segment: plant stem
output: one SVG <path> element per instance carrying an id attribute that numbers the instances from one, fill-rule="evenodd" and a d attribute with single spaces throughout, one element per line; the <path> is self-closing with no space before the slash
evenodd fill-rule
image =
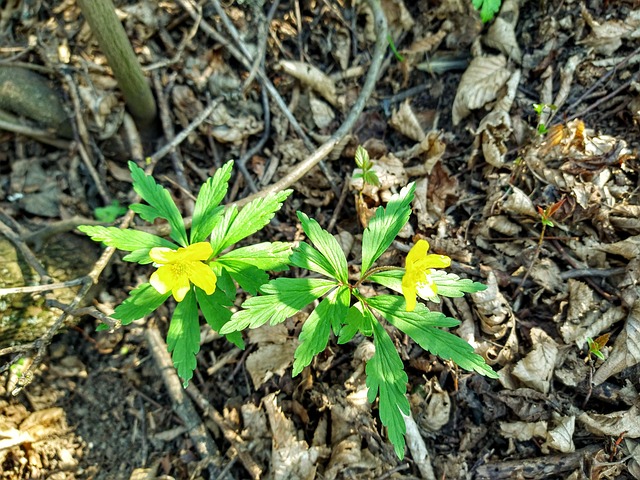
<path id="1" fill-rule="evenodd" d="M 112 0 L 77 0 L 78 4 L 110 66 L 123 94 L 128 109 L 141 126 L 148 126 L 155 120 L 157 112 L 156 104 L 149 85 L 146 80 L 123 26 L 117 18 Z"/>
<path id="2" fill-rule="evenodd" d="M 393 266 L 381 266 L 379 267 L 370 268 L 358 281 L 354 286 L 354 288 L 358 288 L 367 278 L 374 274 L 385 271 L 396 270 L 401 270 L 401 268 Z"/>

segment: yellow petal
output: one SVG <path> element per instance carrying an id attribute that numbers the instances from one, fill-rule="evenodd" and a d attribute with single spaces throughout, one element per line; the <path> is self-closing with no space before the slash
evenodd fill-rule
<path id="1" fill-rule="evenodd" d="M 190 290 L 191 286 L 187 278 L 183 277 L 180 282 L 177 282 L 174 286 L 172 290 L 172 294 L 176 302 L 181 302 L 184 298 L 188 292 Z"/>
<path id="2" fill-rule="evenodd" d="M 207 242 L 200 242 L 189 245 L 187 248 L 179 248 L 176 252 L 176 260 L 174 261 L 180 262 L 203 261 L 208 259 L 213 252 L 211 245 Z"/>
<path id="3" fill-rule="evenodd" d="M 425 240 L 421 239 L 416 242 L 407 255 L 406 260 L 406 267 L 409 268 L 418 261 L 422 259 L 426 256 L 429 249 L 429 243 Z"/>
<path id="4" fill-rule="evenodd" d="M 165 247 L 155 247 L 150 250 L 149 253 L 150 258 L 155 262 L 162 265 L 193 261 L 200 261 L 207 260 L 211 255 L 213 251 L 211 245 L 207 242 L 199 242 L 185 247 L 179 248 L 175 250 Z"/>
<path id="5" fill-rule="evenodd" d="M 417 283 L 414 279 L 412 274 L 407 272 L 403 277 L 402 282 L 402 292 L 404 296 L 406 303 L 406 309 L 410 312 L 414 310 L 416 305 L 416 287 Z"/>
<path id="6" fill-rule="evenodd" d="M 164 265 L 171 263 L 175 255 L 176 250 L 170 248 L 164 247 L 153 247 L 149 252 L 149 257 L 155 262 L 159 264 Z"/>
<path id="7" fill-rule="evenodd" d="M 451 262 L 450 256 L 431 254 L 426 256 L 423 260 L 419 261 L 419 268 L 424 271 L 433 268 L 445 268 L 450 266 Z"/>
<path id="8" fill-rule="evenodd" d="M 201 262 L 189 262 L 187 270 L 188 279 L 204 291 L 207 295 L 211 295 L 215 291 L 217 278 L 215 274 L 209 266 Z"/>
<path id="9" fill-rule="evenodd" d="M 174 281 L 174 277 L 172 273 L 172 268 L 168 266 L 161 266 L 151 275 L 150 279 L 150 283 L 160 294 L 164 294 L 172 290 Z"/>

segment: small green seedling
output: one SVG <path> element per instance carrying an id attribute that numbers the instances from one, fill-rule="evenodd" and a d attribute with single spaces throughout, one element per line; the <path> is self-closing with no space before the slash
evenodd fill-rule
<path id="1" fill-rule="evenodd" d="M 610 333 L 605 333 L 594 340 L 590 337 L 587 338 L 588 348 L 589 350 L 587 358 L 586 357 L 585 362 L 591 361 L 591 355 L 595 356 L 601 360 L 605 360 L 604 355 L 601 350 L 607 343 L 610 337 Z"/>
<path id="2" fill-rule="evenodd" d="M 373 163 L 370 159 L 368 152 L 362 146 L 358 146 L 355 155 L 355 162 L 357 166 L 361 171 L 360 172 L 356 172 L 352 175 L 352 179 L 363 178 L 363 184 L 367 184 L 375 186 L 380 186 L 380 181 L 376 173 L 373 169 Z"/>
<path id="3" fill-rule="evenodd" d="M 549 132 L 547 126 L 555 114 L 557 110 L 557 106 L 553 104 L 540 104 L 534 103 L 533 106 L 534 110 L 538 116 L 538 120 L 537 131 L 539 135 L 544 135 Z"/>
<path id="4" fill-rule="evenodd" d="M 399 53 L 395 45 L 393 38 L 390 33 L 387 36 L 387 40 L 391 49 L 394 54 L 394 55 L 399 62 L 403 62 L 404 61 L 404 57 Z"/>
<path id="5" fill-rule="evenodd" d="M 96 219 L 101 222 L 108 223 L 112 223 L 119 217 L 123 215 L 127 212 L 127 207 L 121 206 L 117 200 L 113 200 L 111 204 L 107 206 L 95 208 L 94 213 Z"/>
<path id="6" fill-rule="evenodd" d="M 483 23 L 486 23 L 493 19 L 495 15 L 500 9 L 502 0 L 472 0 L 472 4 L 476 10 L 480 11 L 481 19 Z"/>

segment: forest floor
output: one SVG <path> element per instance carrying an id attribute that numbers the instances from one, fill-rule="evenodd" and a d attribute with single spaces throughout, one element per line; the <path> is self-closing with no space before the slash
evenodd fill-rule
<path id="1" fill-rule="evenodd" d="M 495 381 L 470 373 L 423 350 L 392 327 L 387 328 L 405 363 L 412 414 L 417 426 L 403 461 L 397 458 L 378 419 L 377 405 L 367 403 L 363 358 L 371 344 L 361 336 L 342 346 L 333 340 L 304 373 L 292 379 L 290 366 L 304 315 L 247 333 L 244 352 L 203 326 L 197 371 L 188 390 L 175 392 L 161 362 L 171 303 L 150 317 L 113 331 L 96 332 L 97 321 L 89 316 L 55 337 L 28 385 L 12 397 L 19 367 L 0 372 L 0 479 L 190 479 L 203 478 L 352 479 L 415 478 L 460 479 L 640 479 L 640 284 L 640 205 L 638 148 L 640 112 L 640 11 L 637 2 L 553 0 L 546 2 L 504 1 L 499 17 L 484 25 L 468 0 L 421 1 L 381 0 L 388 27 L 382 64 L 362 112 L 333 148 L 319 154 L 319 146 L 333 138 L 361 94 L 381 33 L 369 2 L 283 0 L 279 2 L 154 2 L 116 1 L 119 16 L 154 89 L 161 120 L 146 140 L 138 140 L 113 77 L 75 2 L 6 2 L 0 11 L 1 65 L 34 67 L 58 89 L 73 120 L 74 142 L 49 129 L 44 141 L 0 129 L 0 203 L 3 216 L 32 231 L 76 219 L 94 220 L 94 210 L 115 201 L 127 207 L 134 199 L 127 160 L 140 162 L 159 151 L 214 101 L 221 103 L 170 154 L 153 156 L 155 179 L 169 188 L 186 215 L 202 182 L 230 158 L 237 161 L 227 203 L 238 201 L 296 172 L 303 174 L 276 219 L 252 241 L 303 239 L 295 211 L 303 211 L 335 234 L 351 257 L 358 251 L 367 214 L 412 180 L 417 184 L 410 226 L 385 254 L 384 262 L 402 266 L 407 250 L 420 238 L 428 239 L 434 251 L 453 258 L 452 272 L 488 285 L 487 291 L 429 306 L 461 321 L 454 332 L 473 346 L 501 376 Z M 93 305 L 108 315 L 136 285 L 147 281 L 152 269 L 122 261 L 118 252 L 103 274 Z M 382 185 L 365 189 L 352 179 L 356 146 L 367 148 Z M 240 45 L 248 49 L 254 69 L 238 58 Z M 306 172 L 298 169 L 311 157 L 324 160 Z M 15 351 L 0 358 L 0 365 L 18 364 Z M 266 79 L 285 102 L 282 109 L 266 86 Z M 206 459 L 197 438 L 210 438 Z M 219 12 L 223 11 L 236 31 L 228 32 Z M 190 404 L 192 416 L 185 423 L 184 404 Z M 36 354 L 28 350 L 24 369 Z"/>

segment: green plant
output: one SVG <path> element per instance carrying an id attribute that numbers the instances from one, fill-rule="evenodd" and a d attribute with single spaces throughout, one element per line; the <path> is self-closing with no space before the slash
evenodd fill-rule
<path id="1" fill-rule="evenodd" d="M 472 4 L 476 10 L 480 11 L 480 14 L 482 22 L 485 23 L 493 19 L 495 15 L 499 10 L 502 4 L 502 0 L 472 0 Z"/>
<path id="2" fill-rule="evenodd" d="M 240 248 L 224 253 L 227 248 L 259 230 L 267 224 L 291 192 L 287 190 L 251 202 L 240 211 L 234 205 L 226 209 L 219 205 L 226 194 L 233 162 L 229 162 L 217 171 L 201 188 L 195 203 L 191 230 L 188 236 L 181 216 L 168 191 L 157 183 L 133 162 L 129 162 L 135 190 L 147 204 L 134 204 L 129 207 L 145 221 L 153 222 L 158 218 L 166 219 L 171 228 L 170 237 L 172 241 L 138 230 L 86 225 L 78 228 L 96 241 L 129 252 L 122 260 L 146 265 L 154 262 L 157 268 L 150 280 L 134 289 L 126 300 L 115 309 L 112 317 L 126 325 L 151 313 L 172 295 L 177 303 L 169 327 L 167 342 L 175 366 L 185 385 L 192 377 L 200 342 L 198 306 L 208 324 L 217 332 L 231 317 L 230 308 L 237 297 L 234 281 L 252 295 L 269 277 L 265 270 L 281 270 L 287 268 L 291 247 L 287 242 L 269 242 Z M 244 344 L 240 332 L 226 334 L 227 339 L 243 349 Z M 100 325 L 98 329 L 107 329 L 107 325 Z"/>
<path id="3" fill-rule="evenodd" d="M 537 104 L 537 103 L 533 105 L 534 110 L 538 116 L 538 120 L 537 131 L 539 135 L 543 135 L 548 133 L 548 125 L 557 110 L 557 106 L 553 104 Z"/>
<path id="4" fill-rule="evenodd" d="M 113 200 L 109 206 L 95 208 L 94 212 L 95 218 L 99 221 L 107 223 L 111 223 L 115 221 L 119 217 L 123 215 L 127 212 L 127 208 L 121 206 L 117 200 Z"/>
<path id="5" fill-rule="evenodd" d="M 380 182 L 376 173 L 373 169 L 373 163 L 370 159 L 368 152 L 362 146 L 358 146 L 355 155 L 354 159 L 357 166 L 361 171 L 353 173 L 352 178 L 353 179 L 363 178 L 363 184 L 369 184 L 375 186 L 379 186 Z"/>
<path id="6" fill-rule="evenodd" d="M 486 289 L 484 285 L 441 270 L 450 264 L 449 256 L 428 254 L 429 242 L 420 239 L 409 252 L 405 267 L 374 265 L 409 219 L 415 186 L 411 184 L 392 197 L 385 208 L 379 207 L 363 233 L 361 263 L 358 277 L 351 281 L 347 259 L 336 239 L 313 219 L 301 212 L 296 214 L 310 243 L 302 242 L 296 247 L 280 242 L 266 243 L 231 249 L 234 244 L 264 227 L 291 192 L 285 191 L 254 200 L 240 211 L 234 206 L 224 208 L 219 205 L 227 191 L 232 162 L 228 163 L 203 185 L 197 197 L 189 236 L 176 206 L 168 192 L 130 161 L 134 189 L 147 204 L 133 204 L 130 208 L 144 220 L 152 222 L 159 218 L 165 219 L 171 227 L 170 240 L 136 230 L 121 230 L 114 227 L 80 226 L 94 240 L 130 252 L 122 259 L 144 265 L 153 263 L 157 269 L 148 282 L 138 286 L 114 312 L 113 317 L 127 324 L 152 312 L 172 295 L 177 303 L 169 327 L 167 342 L 176 369 L 186 385 L 192 377 L 199 348 L 200 330 L 198 307 L 209 325 L 239 347 L 243 347 L 241 331 L 267 324 L 277 324 L 314 304 L 300 332 L 300 344 L 294 353 L 293 376 L 298 375 L 326 347 L 333 331 L 339 344 L 348 343 L 358 334 L 373 338 L 375 353 L 366 366 L 368 397 L 371 402 L 379 398 L 379 415 L 398 456 L 403 458 L 405 425 L 403 415 L 410 415 L 406 392 L 408 376 L 384 321 L 410 337 L 424 349 L 454 362 L 462 368 L 496 378 L 495 373 L 467 342 L 443 329 L 457 326 L 459 322 L 418 302 L 417 297 L 439 303 L 440 296 L 457 297 Z M 299 278 L 270 278 L 266 271 L 285 270 L 290 266 L 309 271 L 309 275 Z M 234 314 L 229 309 L 237 298 L 237 284 L 251 295 Z M 400 294 L 364 295 L 366 282 Z M 364 174 L 370 170 L 370 161 L 364 149 L 359 149 L 357 156 Z"/>
<path id="7" fill-rule="evenodd" d="M 347 260 L 336 239 L 314 220 L 298 211 L 298 217 L 310 243 L 301 242 L 290 258 L 291 264 L 321 277 L 278 278 L 259 288 L 262 295 L 248 299 L 222 328 L 221 333 L 230 333 L 267 324 L 278 324 L 320 299 L 302 327 L 299 339 L 301 343 L 294 354 L 293 375 L 299 374 L 327 346 L 332 330 L 341 345 L 348 342 L 358 333 L 373 337 L 375 354 L 366 365 L 368 397 L 371 402 L 379 397 L 379 415 L 398 456 L 403 458 L 405 425 L 402 414 L 409 415 L 409 404 L 406 395 L 407 376 L 401 359 L 381 319 L 385 320 L 410 337 L 424 349 L 454 362 L 461 367 L 495 378 L 495 374 L 467 342 L 441 328 L 458 326 L 459 322 L 438 312 L 432 312 L 415 300 L 416 296 L 438 302 L 440 296 L 458 297 L 485 289 L 483 285 L 434 268 L 448 266 L 450 261 L 447 256 L 427 255 L 428 243 L 422 239 L 407 256 L 407 268 L 374 265 L 377 259 L 385 252 L 409 218 L 415 185 L 411 184 L 392 197 L 385 208 L 379 207 L 362 236 L 362 261 L 359 278 L 353 284 L 349 280 Z M 404 296 L 382 294 L 367 298 L 359 289 L 366 282 L 373 282 L 397 292 L 402 292 Z"/>

